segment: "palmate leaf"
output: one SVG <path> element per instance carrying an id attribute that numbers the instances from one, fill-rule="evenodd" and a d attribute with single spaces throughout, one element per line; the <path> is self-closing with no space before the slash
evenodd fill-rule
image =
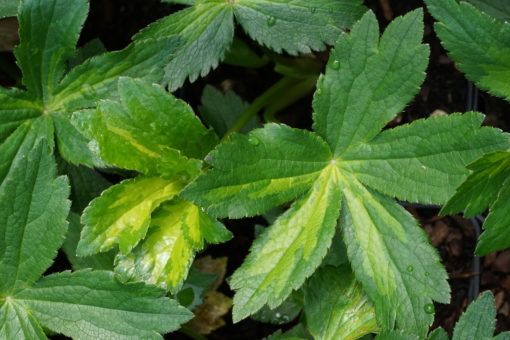
<path id="1" fill-rule="evenodd" d="M 313 50 L 323 50 L 326 44 L 333 44 L 340 33 L 341 29 L 350 28 L 354 21 L 360 17 L 365 10 L 361 0 L 279 0 L 275 1 L 261 0 L 200 0 L 191 3 L 186 1 L 191 7 L 155 22 L 138 34 L 134 39 L 141 40 L 154 36 L 162 37 L 175 36 L 179 37 L 182 45 L 175 57 L 166 65 L 164 83 L 172 90 L 179 88 L 188 77 L 192 82 L 200 76 L 204 76 L 222 60 L 232 43 L 234 35 L 234 18 L 254 40 L 278 52 L 284 51 L 292 54 L 307 53 Z"/>
<path id="2" fill-rule="evenodd" d="M 468 3 L 451 0 L 426 0 L 430 12 L 439 22 L 435 24 L 435 29 L 443 45 L 449 52 L 450 57 L 457 62 L 459 69 L 466 74 L 467 78 L 472 81 L 479 87 L 494 95 L 510 101 L 510 84 L 508 80 L 510 76 L 510 48 L 508 44 L 510 37 L 510 23 L 497 21 L 485 13 L 481 12 Z"/>
<path id="3" fill-rule="evenodd" d="M 66 217 L 69 213 L 70 203 L 67 198 L 69 194 L 69 186 L 65 177 L 56 177 L 56 165 L 46 141 L 40 139 L 26 155 L 17 155 L 7 176 L 0 187 L 0 276 L 0 338 L 26 340 L 47 339 L 41 327 L 78 339 L 128 339 L 132 338 L 161 339 L 160 333 L 172 331 L 191 318 L 191 312 L 164 296 L 163 290 L 140 283 L 126 285 L 119 282 L 111 272 L 93 271 L 67 272 L 51 275 L 38 280 L 51 263 L 62 243 L 67 230 Z"/>
<path id="4" fill-rule="evenodd" d="M 444 302 L 450 300 L 446 273 L 440 264 L 438 256 L 413 218 L 391 198 L 443 203 L 468 173 L 464 166 L 486 152 L 509 148 L 508 138 L 497 129 L 480 127 L 483 115 L 475 113 L 418 121 L 406 126 L 379 132 L 399 112 L 418 90 L 427 63 L 428 49 L 420 43 L 423 32 L 422 12 L 417 10 L 393 21 L 380 39 L 375 15 L 369 12 L 354 26 L 350 34 L 342 35 L 332 53 L 325 75 L 321 77 L 314 99 L 314 133 L 292 129 L 281 125 L 271 124 L 253 131 L 248 136 L 234 135 L 206 157 L 214 167 L 185 188 L 182 196 L 206 208 L 208 213 L 220 217 L 238 217 L 255 215 L 302 195 L 289 210 L 255 241 L 249 256 L 232 278 L 231 285 L 237 291 L 234 300 L 234 319 L 238 320 L 258 310 L 262 305 L 277 306 L 314 271 L 330 245 L 342 199 L 342 211 L 340 225 L 354 272 L 375 307 L 378 323 L 386 331 L 397 326 L 424 337 L 433 318 L 429 306 L 433 300 Z M 445 132 L 454 127 L 462 131 L 461 139 Z"/>
<path id="5" fill-rule="evenodd" d="M 489 214 L 484 223 L 483 227 L 485 231 L 481 236 L 475 252 L 478 255 L 484 255 L 494 251 L 506 249 L 510 246 L 510 234 L 508 230 L 510 223 L 510 219 L 508 213 L 510 206 L 510 151 L 501 151 L 497 152 L 489 153 L 467 166 L 472 172 L 466 180 L 458 187 L 456 192 L 445 205 L 440 213 L 445 214 L 453 214 L 463 211 L 466 217 L 472 217 L 483 212 L 489 208 Z"/>
<path id="6" fill-rule="evenodd" d="M 316 340 L 325 340 L 334 339 L 338 340 L 351 339 L 357 339 L 367 334 L 377 332 L 378 328 L 373 307 L 368 300 L 360 283 L 356 281 L 350 267 L 345 265 L 340 267 L 326 266 L 319 269 L 306 284 L 304 290 L 304 309 L 308 328 Z"/>
<path id="7" fill-rule="evenodd" d="M 7 154 L 0 154 L 0 163 L 9 164 L 16 152 L 23 153 L 22 149 L 16 150 L 16 146 L 22 147 L 19 137 L 14 139 L 7 139 L 18 128 L 24 129 L 25 125 L 39 124 L 40 120 L 49 121 L 56 135 L 57 144 L 62 157 L 73 164 L 104 165 L 87 147 L 88 140 L 78 132 L 69 121 L 72 112 L 85 108 L 95 107 L 96 100 L 115 96 L 117 88 L 117 78 L 122 75 L 140 77 L 150 81 L 158 81 L 162 75 L 161 66 L 167 62 L 177 45 L 175 38 L 150 39 L 137 43 L 133 43 L 123 50 L 103 54 L 85 61 L 66 74 L 67 63 L 76 53 L 75 47 L 82 26 L 88 12 L 88 0 L 79 0 L 70 2 L 65 0 L 25 0 L 19 6 L 20 42 L 15 51 L 16 60 L 21 69 L 26 91 L 0 89 L 0 148 L 12 150 Z M 53 137 L 47 142 L 53 147 Z"/>
<path id="8" fill-rule="evenodd" d="M 141 172 L 140 176 L 122 182 L 107 189 L 86 208 L 82 216 L 84 226 L 77 250 L 78 255 L 87 256 L 119 247 L 120 253 L 115 260 L 116 270 L 126 280 L 141 280 L 158 285 L 174 292 L 179 289 L 187 274 L 196 252 L 204 248 L 205 242 L 218 243 L 228 240 L 232 235 L 224 226 L 192 203 L 176 198 L 186 184 L 199 174 L 202 163 L 201 159 L 219 141 L 213 131 L 204 127 L 188 105 L 172 96 L 159 86 L 128 78 L 120 78 L 118 82 L 119 101 L 102 101 L 96 110 L 89 110 L 75 114 L 73 121 L 78 129 L 96 145 L 100 156 L 107 164 Z"/>

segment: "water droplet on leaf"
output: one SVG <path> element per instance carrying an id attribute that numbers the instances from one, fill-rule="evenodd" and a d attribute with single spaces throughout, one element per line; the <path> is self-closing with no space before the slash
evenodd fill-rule
<path id="1" fill-rule="evenodd" d="M 431 274 L 429 272 L 425 272 L 425 276 L 427 277 Z"/>
<path id="2" fill-rule="evenodd" d="M 272 16 L 268 17 L 267 21 L 267 25 L 270 26 L 270 27 L 275 25 L 276 23 L 276 18 Z"/>
<path id="3" fill-rule="evenodd" d="M 433 304 L 426 304 L 424 307 L 424 311 L 428 314 L 433 314 L 435 312 L 435 308 Z"/>
<path id="4" fill-rule="evenodd" d="M 340 61 L 338 60 L 334 60 L 331 64 L 331 68 L 335 70 L 338 70 L 340 67 Z"/>
<path id="5" fill-rule="evenodd" d="M 414 267 L 412 265 L 408 265 L 410 266 L 407 266 L 406 270 L 409 272 L 413 272 L 414 271 Z"/>
<path id="6" fill-rule="evenodd" d="M 310 7 L 310 11 L 312 14 L 316 13 L 317 9 L 316 7 L 312 7 L 311 9 Z"/>
<path id="7" fill-rule="evenodd" d="M 255 146 L 259 145 L 260 141 L 254 136 L 250 136 L 248 140 L 250 144 L 254 145 Z"/>

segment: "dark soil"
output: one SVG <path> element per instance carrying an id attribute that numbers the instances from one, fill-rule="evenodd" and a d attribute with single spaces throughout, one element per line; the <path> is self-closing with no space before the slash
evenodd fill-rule
<path id="1" fill-rule="evenodd" d="M 409 208 L 421 223 L 443 260 L 449 274 L 452 291 L 452 299 L 450 305 L 436 305 L 436 321 L 432 327 L 443 326 L 449 333 L 471 298 L 469 291 L 470 283 L 480 280 L 480 291 L 491 289 L 495 295 L 498 312 L 497 332 L 510 330 L 510 251 L 491 254 L 482 259 L 480 272 L 473 272 L 473 251 L 477 240 L 472 223 L 460 217 L 438 217 L 435 208 Z M 431 46 L 431 57 L 426 79 L 419 94 L 390 125 L 398 125 L 429 116 L 436 110 L 442 110 L 448 113 L 466 110 L 467 81 L 447 55 L 434 34 L 431 17 L 426 13 L 425 42 Z M 91 0 L 91 12 L 85 25 L 80 44 L 99 37 L 108 49 L 118 49 L 127 45 L 132 35 L 151 22 L 183 7 L 182 6 L 163 4 L 156 0 Z M 176 94 L 197 108 L 205 84 L 211 84 L 221 89 L 233 89 L 247 101 L 252 100 L 279 79 L 270 66 L 256 70 L 244 69 L 226 65 L 222 65 L 205 77 L 192 84 L 188 83 Z M 264 221 L 258 218 L 224 222 L 236 236 L 230 242 L 208 248 L 202 255 L 210 254 L 215 257 L 225 256 L 229 258 L 227 277 L 241 264 L 253 240 L 254 225 Z M 261 339 L 281 327 L 246 320 L 234 325 L 227 315 L 227 325 L 208 335 L 206 339 L 219 340 Z M 508 103 L 480 91 L 478 109 L 487 115 L 485 123 L 509 131 L 510 125 L 510 107 Z M 379 17 L 382 26 L 386 26 L 390 18 L 424 6 L 421 0 L 398 1 L 368 0 L 367 4 Z M 277 116 L 284 122 L 295 127 L 309 128 L 311 123 L 311 96 L 301 100 Z M 53 270 L 66 268 L 67 264 L 65 257 L 59 256 Z M 12 85 L 8 76 L 0 73 L 0 83 L 7 86 Z M 190 339 L 183 334 L 167 335 L 167 339 Z M 233 296 L 225 282 L 220 288 L 223 293 Z M 383 10 L 382 3 L 387 3 L 392 13 Z M 7 55 L 7 60 L 13 60 Z"/>

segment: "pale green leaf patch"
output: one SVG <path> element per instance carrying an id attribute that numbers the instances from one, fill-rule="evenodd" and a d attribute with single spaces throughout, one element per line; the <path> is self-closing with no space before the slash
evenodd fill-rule
<path id="1" fill-rule="evenodd" d="M 510 23 L 496 20 L 487 14 L 478 10 L 469 3 L 452 0 L 426 0 L 430 12 L 438 21 L 434 27 L 443 45 L 449 52 L 449 56 L 456 61 L 459 69 L 466 74 L 467 78 L 472 81 L 479 87 L 496 96 L 510 100 L 510 53 L 510 47 L 508 43 L 510 39 Z M 500 1 L 491 1 L 497 5 Z"/>
<path id="2" fill-rule="evenodd" d="M 304 287 L 304 309 L 308 328 L 316 340 L 328 340 L 333 339 L 338 340 L 357 339 L 367 334 L 377 332 L 379 328 L 376 321 L 374 308 L 368 299 L 360 283 L 356 281 L 352 272 L 348 265 L 338 267 L 326 266 L 317 270 Z"/>
<path id="3" fill-rule="evenodd" d="M 291 54 L 308 53 L 314 50 L 324 50 L 327 44 L 333 44 L 343 29 L 348 29 L 366 10 L 361 0 L 279 0 L 275 1 L 259 0 L 203 0 L 190 3 L 184 2 L 192 6 L 155 22 L 138 34 L 135 39 L 141 41 L 149 37 L 178 37 L 182 46 L 174 58 L 165 67 L 164 83 L 173 91 L 181 86 L 187 78 L 192 82 L 200 76 L 204 76 L 222 61 L 231 45 L 234 37 L 234 18 L 249 36 L 261 44 L 279 52 L 285 51 Z"/>
<path id="4" fill-rule="evenodd" d="M 472 172 L 462 184 L 458 187 L 456 192 L 445 205 L 440 213 L 445 214 L 451 214 L 463 211 L 466 217 L 471 217 L 481 213 L 489 208 L 489 214 L 486 219 L 483 226 L 485 230 L 480 237 L 479 242 L 475 251 L 477 255 L 484 255 L 497 250 L 503 250 L 510 247 L 510 234 L 507 229 L 510 225 L 510 218 L 508 214 L 510 207 L 509 199 L 510 197 L 510 151 L 500 151 L 487 154 L 467 166 Z"/>
<path id="5" fill-rule="evenodd" d="M 163 204 L 157 212 L 153 214 L 149 233 L 144 242 L 127 255 L 118 254 L 116 261 L 116 272 L 127 279 L 142 279 L 146 282 L 170 288 L 174 292 L 180 288 L 185 277 L 186 278 L 196 252 L 202 250 L 206 241 L 210 243 L 221 243 L 229 240 L 232 235 L 222 224 L 203 212 L 199 207 L 187 201 L 177 199 Z"/>
<path id="6" fill-rule="evenodd" d="M 86 208 L 82 216 L 84 227 L 77 250 L 78 255 L 85 256 L 109 250 L 118 245 L 121 253 L 127 254 L 144 238 L 149 227 L 152 212 L 164 201 L 170 200 L 178 194 L 184 186 L 183 182 L 166 180 L 160 177 L 146 177 L 140 176 L 133 179 L 129 179 L 107 189 Z"/>
<path id="7" fill-rule="evenodd" d="M 62 244 L 67 230 L 66 218 L 70 209 L 68 180 L 64 177 L 57 177 L 56 165 L 47 142 L 39 139 L 26 155 L 17 154 L 12 163 L 12 167 L 0 187 L 0 276 L 0 338 L 26 340 L 47 339 L 42 328 L 74 338 L 90 340 L 109 338 L 122 339 L 142 338 L 147 339 L 162 339 L 160 334 L 174 330 L 192 317 L 191 312 L 164 296 L 164 290 L 141 283 L 125 285 L 118 281 L 111 272 L 87 270 L 73 273 L 67 272 L 52 275 L 39 279 L 44 271 L 48 269 Z"/>

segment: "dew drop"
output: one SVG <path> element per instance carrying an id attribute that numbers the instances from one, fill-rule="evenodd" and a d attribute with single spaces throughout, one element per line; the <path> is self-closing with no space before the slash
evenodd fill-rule
<path id="1" fill-rule="evenodd" d="M 430 273 L 429 272 L 425 272 L 425 276 L 428 277 L 429 277 Z"/>
<path id="2" fill-rule="evenodd" d="M 281 316 L 281 314 L 277 312 L 276 314 L 275 312 L 275 316 L 278 320 Z"/>
<path id="3" fill-rule="evenodd" d="M 254 136 L 250 136 L 248 140 L 251 145 L 255 146 L 259 145 L 260 141 Z"/>
<path id="4" fill-rule="evenodd" d="M 311 6 L 310 11 L 312 14 L 316 13 L 317 9 L 316 7 L 312 7 Z"/>
<path id="5" fill-rule="evenodd" d="M 426 304 L 424 307 L 424 311 L 428 314 L 433 314 L 435 312 L 435 308 L 433 304 Z"/>
<path id="6" fill-rule="evenodd" d="M 322 93 L 322 89 L 320 88 L 319 88 L 316 90 L 316 94 L 319 95 L 323 94 Z"/>
<path id="7" fill-rule="evenodd" d="M 338 60 L 334 60 L 331 64 L 331 68 L 335 70 L 338 70 L 340 67 L 340 61 Z"/>
<path id="8" fill-rule="evenodd" d="M 408 272 L 413 272 L 414 271 L 414 267 L 412 265 L 408 265 L 406 269 Z"/>
<path id="9" fill-rule="evenodd" d="M 270 26 L 270 27 L 275 25 L 276 23 L 276 18 L 272 16 L 268 17 L 267 21 L 267 25 Z"/>

